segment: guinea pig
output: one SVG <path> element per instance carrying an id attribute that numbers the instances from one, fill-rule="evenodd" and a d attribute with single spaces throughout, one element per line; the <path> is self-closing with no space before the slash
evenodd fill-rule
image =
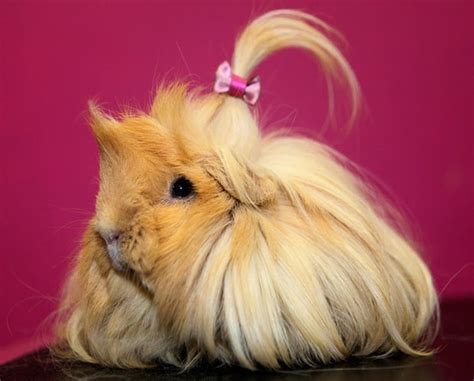
<path id="1" fill-rule="evenodd" d="M 251 76 L 261 60 L 284 48 L 302 48 L 314 55 L 330 89 L 336 82 L 345 86 L 352 108 L 350 119 L 355 119 L 361 103 L 360 87 L 351 67 L 332 40 L 333 30 L 323 21 L 297 10 L 274 10 L 252 20 L 238 37 L 231 63 L 219 65 L 214 92 L 206 92 L 179 81 L 160 85 L 150 111 L 113 117 L 91 102 L 89 121 L 100 151 L 100 183 L 95 212 L 84 234 L 81 248 L 63 293 L 54 351 L 59 355 L 108 366 L 127 368 L 149 367 L 164 362 L 187 370 L 200 363 L 238 366 L 249 369 L 310 368 L 360 356 L 386 356 L 397 351 L 412 355 L 430 355 L 430 342 L 436 323 L 438 300 L 430 272 L 408 234 L 398 227 L 399 215 L 352 166 L 349 160 L 323 143 L 284 132 L 262 133 L 254 106 L 260 94 L 260 78 Z"/>

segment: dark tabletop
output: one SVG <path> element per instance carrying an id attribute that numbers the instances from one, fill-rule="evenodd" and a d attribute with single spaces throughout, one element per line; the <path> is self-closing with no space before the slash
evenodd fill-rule
<path id="1" fill-rule="evenodd" d="M 252 372 L 236 368 L 223 368 L 215 369 L 202 367 L 189 373 L 181 374 L 174 368 L 156 368 L 152 370 L 120 370 L 79 363 L 62 362 L 51 358 L 47 349 L 43 349 L 15 360 L 0 367 L 0 381 L 19 380 L 158 380 L 204 380 L 208 381 L 219 380 L 271 380 L 275 381 L 298 380 L 338 381 L 407 380 L 423 381 L 428 380 L 459 380 L 474 381 L 474 299 L 445 300 L 441 306 L 442 321 L 440 334 L 435 345 L 438 349 L 437 354 L 427 358 L 414 358 L 398 355 L 382 360 L 349 361 L 310 371 Z"/>

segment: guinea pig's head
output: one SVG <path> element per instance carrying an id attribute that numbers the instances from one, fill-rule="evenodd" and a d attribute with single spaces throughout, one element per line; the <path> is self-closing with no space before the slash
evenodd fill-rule
<path id="1" fill-rule="evenodd" d="M 96 254 L 102 267 L 122 276 L 131 271 L 151 294 L 159 310 L 163 312 L 161 324 L 180 325 L 193 300 L 192 294 L 207 258 L 228 233 L 233 222 L 235 210 L 241 203 L 252 209 L 272 202 L 275 192 L 274 184 L 268 174 L 251 167 L 249 160 L 242 161 L 222 145 L 218 145 L 210 124 L 222 102 L 216 95 L 196 100 L 183 84 L 176 83 L 159 90 L 150 113 L 141 115 L 131 115 L 116 119 L 107 115 L 94 104 L 90 104 L 90 123 L 100 151 L 100 185 L 96 201 L 96 213 L 92 222 L 93 238 L 101 248 Z"/>

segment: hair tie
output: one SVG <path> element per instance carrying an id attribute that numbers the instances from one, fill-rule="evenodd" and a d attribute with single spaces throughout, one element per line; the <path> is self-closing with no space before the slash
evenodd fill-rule
<path id="1" fill-rule="evenodd" d="M 248 104 L 255 105 L 260 95 L 260 81 L 259 77 L 254 77 L 249 81 L 232 73 L 230 65 L 227 61 L 224 61 L 218 68 L 216 72 L 216 78 L 214 86 L 214 91 L 217 93 L 226 93 L 231 96 L 243 99 Z"/>

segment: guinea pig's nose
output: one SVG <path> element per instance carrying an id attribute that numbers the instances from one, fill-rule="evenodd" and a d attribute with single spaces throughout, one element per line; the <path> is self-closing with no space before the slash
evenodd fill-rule
<path id="1" fill-rule="evenodd" d="M 126 267 L 125 263 L 122 257 L 122 254 L 120 248 L 120 239 L 122 234 L 119 230 L 107 229 L 98 229 L 99 233 L 104 240 L 107 246 L 107 252 L 112 264 L 115 269 L 119 271 L 123 271 Z"/>
<path id="2" fill-rule="evenodd" d="M 99 229 L 99 233 L 106 243 L 108 245 L 114 244 L 114 242 L 118 242 L 119 241 L 121 236 L 121 232 L 118 230 L 105 230 L 101 229 L 100 231 Z"/>

